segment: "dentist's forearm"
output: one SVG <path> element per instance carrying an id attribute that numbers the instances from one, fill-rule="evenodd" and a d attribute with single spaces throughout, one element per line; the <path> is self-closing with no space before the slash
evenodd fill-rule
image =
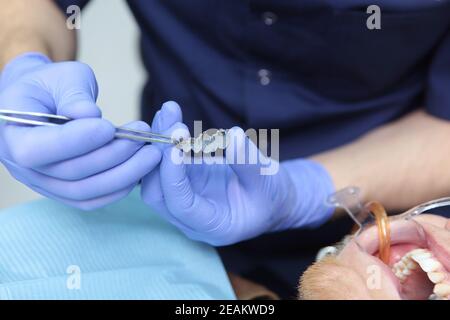
<path id="1" fill-rule="evenodd" d="M 439 119 L 429 115 L 422 111 L 416 111 L 395 122 L 376 129 L 354 142 L 339 148 L 314 156 L 313 159 L 324 165 L 333 179 L 336 189 L 351 185 L 355 185 L 361 187 L 363 193 L 362 201 L 376 200 L 381 201 L 389 212 L 401 211 L 422 202 L 432 199 L 450 195 L 450 122 Z"/>
<path id="2" fill-rule="evenodd" d="M 32 51 L 42 53 L 57 61 L 73 59 L 75 55 L 76 47 L 76 36 L 74 31 L 69 30 L 66 26 L 65 17 L 51 0 L 0 0 L 0 71 L 4 67 L 7 62 L 17 56 L 23 53 Z"/>

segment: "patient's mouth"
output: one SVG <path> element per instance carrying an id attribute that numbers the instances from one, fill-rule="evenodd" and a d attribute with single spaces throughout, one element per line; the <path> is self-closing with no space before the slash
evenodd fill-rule
<path id="1" fill-rule="evenodd" d="M 410 250 L 405 254 L 396 262 L 392 266 L 392 271 L 399 280 L 402 285 L 402 290 L 404 295 L 418 299 L 450 299 L 450 279 L 449 274 L 439 260 L 433 254 L 430 250 L 422 248 Z"/>
<path id="2" fill-rule="evenodd" d="M 388 264 L 390 270 L 383 268 L 386 272 L 391 273 L 389 276 L 395 283 L 401 298 L 414 300 L 421 299 L 450 299 L 450 255 L 448 251 L 448 244 L 439 244 L 435 239 L 433 235 L 428 228 L 425 229 L 422 224 L 412 220 L 396 220 L 391 223 L 391 247 L 390 260 Z M 359 242 L 363 249 L 373 256 L 378 257 L 378 242 L 374 227 L 364 232 Z M 380 259 L 379 263 L 385 265 Z"/>

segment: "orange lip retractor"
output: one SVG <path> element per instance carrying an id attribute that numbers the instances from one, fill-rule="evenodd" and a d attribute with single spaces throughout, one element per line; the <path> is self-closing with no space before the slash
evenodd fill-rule
<path id="1" fill-rule="evenodd" d="M 335 193 L 328 198 L 328 203 L 336 207 L 340 207 L 344 209 L 356 223 L 354 230 L 354 235 L 357 236 L 361 233 L 364 227 L 376 224 L 378 230 L 379 250 L 378 249 L 379 257 L 384 263 L 388 264 L 390 259 L 390 249 L 391 243 L 389 218 L 383 206 L 378 202 L 374 201 L 370 202 L 363 206 L 360 201 L 359 196 L 359 188 L 353 187 L 349 187 Z"/>
<path id="2" fill-rule="evenodd" d="M 390 230 L 389 219 L 387 214 L 383 206 L 379 202 L 374 201 L 367 203 L 364 207 L 368 212 L 374 216 L 378 230 L 379 248 L 379 257 L 385 264 L 389 264 L 390 256 L 390 249 L 391 245 Z"/>

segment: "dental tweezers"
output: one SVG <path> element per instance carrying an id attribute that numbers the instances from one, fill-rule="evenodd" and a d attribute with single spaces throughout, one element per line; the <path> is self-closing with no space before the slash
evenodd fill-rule
<path id="1" fill-rule="evenodd" d="M 0 119 L 14 123 L 36 126 L 56 126 L 61 125 L 73 120 L 73 119 L 64 116 L 58 115 L 35 112 L 30 112 L 0 109 Z M 179 144 L 181 140 L 177 140 L 167 136 L 150 132 L 120 127 L 115 127 L 116 129 L 115 137 L 119 138 L 148 143 L 163 143 L 177 145 Z"/>

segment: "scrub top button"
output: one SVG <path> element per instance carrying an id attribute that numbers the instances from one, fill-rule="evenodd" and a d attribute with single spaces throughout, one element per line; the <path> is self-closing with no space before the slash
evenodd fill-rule
<path id="1" fill-rule="evenodd" d="M 266 86 L 270 84 L 271 78 L 270 79 L 271 74 L 269 70 L 265 69 L 261 69 L 258 71 L 258 75 L 260 82 L 261 85 Z"/>
<path id="2" fill-rule="evenodd" d="M 278 17 L 272 12 L 264 12 L 262 15 L 262 19 L 265 25 L 270 26 L 274 24 L 277 20 Z"/>

